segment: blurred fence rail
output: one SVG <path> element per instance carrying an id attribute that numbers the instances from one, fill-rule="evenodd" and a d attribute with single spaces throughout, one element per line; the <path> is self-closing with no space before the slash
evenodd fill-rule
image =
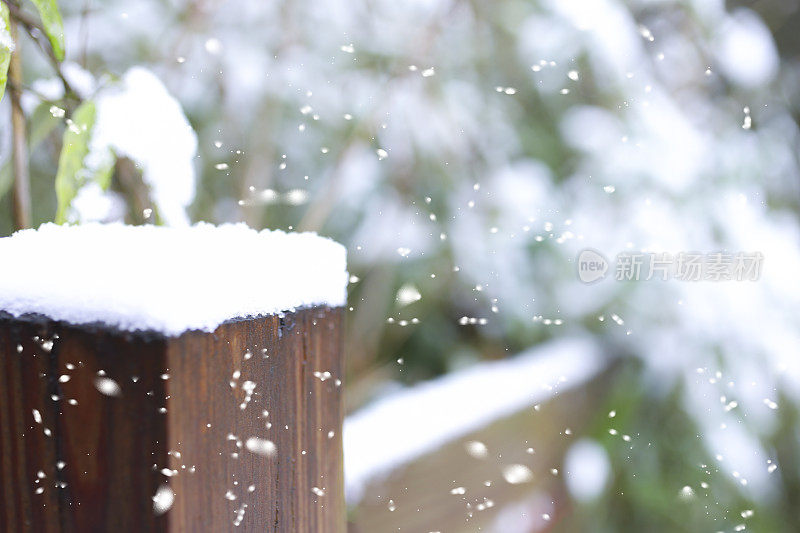
<path id="1" fill-rule="evenodd" d="M 348 496 L 350 500 L 350 533 L 378 531 L 540 531 L 548 529 L 567 504 L 562 469 L 564 454 L 591 421 L 597 403 L 614 368 L 605 367 L 599 355 L 587 343 L 563 341 L 539 347 L 510 360 L 484 364 L 417 387 L 379 402 L 372 411 L 346 421 L 345 436 Z M 391 447 L 390 440 L 401 440 L 412 451 L 407 459 L 387 457 L 384 463 L 380 450 Z M 373 458 L 352 443 L 367 427 L 372 427 Z M 482 379 L 496 380 L 494 388 L 477 386 L 470 392 L 469 384 Z M 464 412 L 477 423 L 453 424 L 447 421 L 462 418 Z M 390 414 L 395 405 L 406 411 L 406 416 Z M 432 404 L 433 395 L 450 398 Z M 364 472 L 363 462 L 379 473 Z M 420 403 L 408 399 L 408 395 L 418 396 Z M 378 419 L 389 417 L 380 427 Z M 468 427 L 467 431 L 459 432 L 457 427 Z"/>

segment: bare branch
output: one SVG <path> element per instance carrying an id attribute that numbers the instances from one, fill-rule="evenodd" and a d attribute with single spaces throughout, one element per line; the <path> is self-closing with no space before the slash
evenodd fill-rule
<path id="1" fill-rule="evenodd" d="M 79 100 L 75 91 L 64 75 L 61 66 L 61 62 L 57 59 L 50 43 L 45 37 L 46 33 L 43 27 L 37 19 L 23 10 L 12 0 L 1 0 L 8 8 L 12 23 L 16 22 L 19 26 L 23 27 L 33 41 L 34 40 L 45 55 L 64 87 L 65 93 L 65 98 L 71 98 L 75 100 Z"/>
<path id="2" fill-rule="evenodd" d="M 1 0 L 8 8 L 11 17 L 19 23 L 31 28 L 35 28 L 44 34 L 44 29 L 36 18 L 24 11 L 18 6 L 16 2 L 9 0 Z"/>

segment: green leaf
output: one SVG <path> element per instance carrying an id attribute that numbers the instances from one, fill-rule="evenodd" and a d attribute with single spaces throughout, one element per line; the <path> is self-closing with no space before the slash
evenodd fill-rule
<path id="1" fill-rule="evenodd" d="M 89 146 L 96 113 L 94 102 L 88 101 L 77 108 L 73 114 L 64 133 L 55 184 L 58 208 L 55 219 L 56 223 L 62 224 L 66 222 L 70 204 L 85 181 L 84 160 L 89 152 Z"/>
<path id="2" fill-rule="evenodd" d="M 55 221 L 60 224 L 67 222 L 70 206 L 80 188 L 90 181 L 96 181 L 104 191 L 110 186 L 115 160 L 114 154 L 109 149 L 108 154 L 99 154 L 102 163 L 100 167 L 89 168 L 86 164 L 86 157 L 89 153 L 92 134 L 96 116 L 96 108 L 94 102 L 86 101 L 76 109 L 71 118 L 67 123 L 55 181 L 55 186 L 58 206 Z"/>
<path id="3" fill-rule="evenodd" d="M 51 104 L 47 103 L 42 103 L 36 107 L 29 119 L 28 137 L 29 139 L 29 148 L 34 149 L 58 126 L 63 123 L 63 118 L 56 117 L 51 111 Z"/>
<path id="4" fill-rule="evenodd" d="M 5 4 L 0 1 L 0 100 L 2 100 L 7 80 L 7 74 L 12 53 L 14 46 L 10 33 L 9 11 Z"/>
<path id="5" fill-rule="evenodd" d="M 102 190 L 107 191 L 111 184 L 116 158 L 112 152 L 107 162 L 108 163 L 103 166 L 94 170 L 91 178 L 99 184 Z"/>
<path id="6" fill-rule="evenodd" d="M 62 18 L 56 0 L 31 0 L 38 11 L 42 20 L 43 26 L 52 47 L 55 56 L 59 61 L 63 61 L 65 53 L 64 50 L 64 32 Z"/>
<path id="7" fill-rule="evenodd" d="M 8 192 L 11 188 L 13 181 L 12 166 L 9 160 L 7 163 L 0 168 L 0 199 L 2 199 Z"/>

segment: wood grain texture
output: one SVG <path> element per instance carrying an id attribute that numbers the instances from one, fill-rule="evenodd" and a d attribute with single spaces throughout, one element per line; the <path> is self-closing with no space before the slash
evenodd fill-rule
<path id="1" fill-rule="evenodd" d="M 90 532 L 95 531 L 302 531 L 341 532 L 345 529 L 342 464 L 342 309 L 311 308 L 284 315 L 232 321 L 222 325 L 213 333 L 190 332 L 173 339 L 150 333 L 126 333 L 102 326 L 72 326 L 33 316 L 20 319 L 0 315 L 0 531 Z M 161 486 L 168 486 L 176 495 L 170 511 L 160 515 L 153 510 L 153 496 Z M 269 456 L 247 448 L 251 437 L 274 443 L 275 453 Z M 119 394 L 109 396 L 98 391 L 97 378 L 109 378 L 119 386 Z M 33 408 L 41 415 L 41 424 L 34 421 Z"/>

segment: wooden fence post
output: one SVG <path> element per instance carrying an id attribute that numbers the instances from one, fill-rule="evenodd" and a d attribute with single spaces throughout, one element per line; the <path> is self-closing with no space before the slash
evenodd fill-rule
<path id="1" fill-rule="evenodd" d="M 0 321 L 0 528 L 4 531 L 88 532 L 95 531 L 236 531 L 238 525 L 247 531 L 343 531 L 345 526 L 342 465 L 341 308 L 305 308 L 293 313 L 225 322 L 212 333 L 192 331 L 173 338 L 152 332 L 126 332 L 102 325 L 76 326 L 34 315 L 16 318 L 4 313 Z"/>
<path id="2" fill-rule="evenodd" d="M 0 532 L 192 532 L 257 531 L 342 533 L 345 529 L 342 442 L 342 331 L 347 280 L 345 247 L 316 235 L 253 230 L 242 224 L 214 226 L 202 223 L 178 228 L 93 224 L 76 226 L 47 224 L 0 239 L 0 428 Z"/>

